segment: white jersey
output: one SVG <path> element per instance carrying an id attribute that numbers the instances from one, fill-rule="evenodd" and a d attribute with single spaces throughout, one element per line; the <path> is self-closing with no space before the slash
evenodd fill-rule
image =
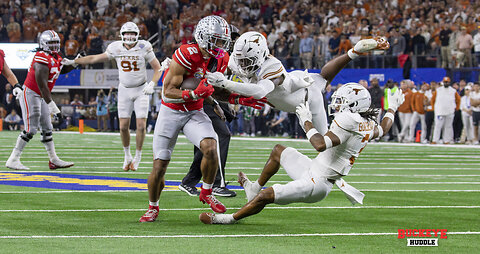
<path id="1" fill-rule="evenodd" d="M 278 59 L 271 55 L 269 55 L 259 69 L 255 72 L 253 76 L 249 77 L 241 76 L 239 68 L 231 56 L 228 65 L 229 69 L 241 79 L 245 83 L 251 83 L 255 84 L 262 80 L 268 79 L 271 80 L 280 77 L 284 74 L 284 80 L 282 84 L 275 87 L 273 91 L 269 92 L 266 96 L 267 100 L 277 109 L 288 112 L 295 112 L 296 108 L 300 103 L 304 103 L 306 98 L 307 89 L 300 89 L 292 91 L 292 75 L 297 76 L 303 76 L 303 71 L 294 71 L 290 73 L 287 73 L 282 63 Z M 320 90 L 324 88 L 326 84 L 326 80 L 319 75 L 316 75 L 315 80 L 315 85 L 317 85 L 317 80 L 320 80 L 321 86 L 324 86 Z"/>
<path id="2" fill-rule="evenodd" d="M 143 40 L 139 40 L 133 48 L 128 49 L 124 46 L 122 41 L 116 41 L 108 45 L 105 53 L 108 55 L 109 59 L 115 59 L 118 67 L 120 84 L 128 88 L 142 86 L 147 80 L 146 65 L 154 59 L 155 55 L 153 52 L 152 45 L 147 41 Z"/>
<path id="3" fill-rule="evenodd" d="M 313 169 L 326 167 L 344 176 L 347 175 L 352 167 L 355 160 L 374 134 L 375 121 L 367 120 L 359 115 L 358 113 L 340 112 L 335 117 L 330 127 L 330 131 L 340 138 L 342 144 L 328 149 L 320 153 L 313 161 Z"/>

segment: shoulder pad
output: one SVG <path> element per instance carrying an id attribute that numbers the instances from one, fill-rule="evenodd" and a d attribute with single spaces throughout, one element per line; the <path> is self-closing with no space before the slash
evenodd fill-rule
<path id="1" fill-rule="evenodd" d="M 285 70 L 282 63 L 276 58 L 272 56 L 269 56 L 265 62 L 262 65 L 258 72 L 257 76 L 261 79 L 273 79 L 278 77 L 282 75 Z"/>
<path id="2" fill-rule="evenodd" d="M 357 131 L 358 127 L 358 123 L 361 122 L 361 117 L 359 114 L 348 112 L 341 112 L 337 114 L 336 114 L 334 119 L 334 123 L 335 123 L 341 128 L 347 131 Z"/>

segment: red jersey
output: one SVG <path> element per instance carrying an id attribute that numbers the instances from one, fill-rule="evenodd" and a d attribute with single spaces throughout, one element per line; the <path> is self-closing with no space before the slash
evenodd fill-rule
<path id="1" fill-rule="evenodd" d="M 183 77 L 184 80 L 193 77 L 203 79 L 205 74 L 207 71 L 207 66 L 211 58 L 204 58 L 199 48 L 198 44 L 183 44 L 175 51 L 172 57 L 173 60 L 185 68 L 188 72 Z M 182 103 L 165 103 L 162 99 L 162 104 L 172 109 L 177 110 L 185 111 L 198 110 L 203 107 L 203 99 L 199 99 L 199 100 Z M 218 59 L 218 62 L 216 71 L 224 73 L 227 68 L 229 59 L 229 55 L 226 53 L 224 57 Z M 168 72 L 168 68 L 164 76 L 164 80 Z"/>
<path id="2" fill-rule="evenodd" d="M 34 91 L 38 94 L 41 95 L 40 91 L 35 78 L 35 71 L 33 67 L 34 63 L 38 63 L 43 64 L 48 66 L 49 70 L 48 82 L 48 86 L 50 91 L 52 90 L 59 75 L 61 71 L 61 63 L 62 57 L 57 53 L 49 53 L 42 51 L 37 51 L 34 57 L 31 65 L 28 72 L 27 77 L 24 83 L 25 86 Z"/>
<path id="3" fill-rule="evenodd" d="M 5 61 L 5 55 L 4 51 L 0 49 L 0 74 L 2 73 Z"/>

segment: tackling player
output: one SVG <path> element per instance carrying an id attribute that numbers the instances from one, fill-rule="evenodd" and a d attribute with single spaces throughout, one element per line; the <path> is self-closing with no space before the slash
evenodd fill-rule
<path id="1" fill-rule="evenodd" d="M 15 147 L 6 163 L 6 167 L 17 170 L 28 170 L 29 168 L 23 165 L 20 161 L 20 157 L 24 148 L 37 132 L 38 127 L 40 127 L 42 136 L 41 141 L 44 145 L 47 151 L 49 158 L 49 168 L 52 169 L 72 167 L 75 163 L 62 161 L 56 154 L 52 136 L 53 127 L 51 121 L 51 114 L 56 115 L 60 113 L 60 111 L 51 97 L 51 92 L 60 73 L 61 74 L 67 73 L 73 68 L 63 68 L 61 62 L 62 58 L 59 54 L 60 48 L 60 38 L 56 32 L 52 30 L 45 30 L 39 37 L 39 47 L 34 57 L 26 78 L 23 89 L 17 84 L 12 92 L 19 100 L 25 127 L 17 139 Z"/>
<path id="2" fill-rule="evenodd" d="M 324 135 L 320 134 L 315 128 L 312 122 L 312 113 L 307 105 L 301 103 L 296 109 L 296 114 L 307 132 L 307 138 L 315 149 L 321 153 L 313 160 L 302 154 L 293 148 L 277 144 L 273 149 L 269 159 L 257 181 L 251 183 L 243 172 L 239 172 L 239 181 L 244 188 L 249 202 L 234 214 L 218 214 L 204 213 L 200 214 L 200 220 L 206 224 L 231 224 L 241 219 L 258 213 L 268 204 L 274 203 L 284 205 L 296 202 L 313 203 L 323 200 L 329 193 L 335 183 L 344 192 L 352 203 L 362 203 L 364 194 L 346 183 L 342 178 L 348 174 L 356 159 L 367 144 L 369 140 L 381 137 L 391 128 L 394 118 L 394 113 L 405 100 L 401 90 L 389 96 L 389 108 L 380 125 L 376 125 L 375 117 L 377 112 L 370 108 L 371 98 L 367 89 L 356 83 L 348 83 L 337 90 L 332 96 L 332 101 L 329 108 L 336 111 L 334 120 L 328 132 Z M 271 187 L 262 190 L 262 186 L 279 170 L 280 164 L 293 181 L 283 184 L 275 184 Z"/>
<path id="3" fill-rule="evenodd" d="M 87 56 L 73 60 L 65 59 L 63 63 L 66 65 L 71 65 L 75 66 L 79 64 L 83 65 L 109 61 L 115 59 L 119 70 L 118 107 L 120 134 L 125 154 L 123 169 L 126 171 L 130 170 L 137 171 L 141 159 L 142 149 L 145 137 L 145 130 L 149 104 L 149 95 L 153 94 L 155 86 L 161 77 L 160 64 L 153 52 L 152 45 L 147 41 L 138 39 L 140 32 L 136 24 L 132 22 L 127 22 L 121 26 L 120 32 L 121 41 L 116 41 L 108 45 L 106 51 L 101 54 Z M 134 159 L 130 152 L 130 134 L 129 130 L 131 115 L 134 109 L 136 117 L 136 151 Z M 152 80 L 147 82 L 146 66 L 148 62 L 154 70 L 154 74 Z"/>
<path id="4" fill-rule="evenodd" d="M 379 49 L 384 50 L 389 48 L 388 42 L 382 38 L 368 39 L 361 40 L 347 53 L 332 60 L 323 67 L 320 74 L 311 74 L 307 72 L 297 71 L 287 73 L 281 62 L 276 58 L 270 54 L 265 37 L 261 34 L 257 32 L 246 32 L 239 37 L 235 43 L 233 52 L 228 65 L 229 69 L 241 79 L 243 83 L 235 82 L 227 79 L 223 74 L 218 72 L 205 74 L 208 82 L 214 86 L 221 87 L 245 96 L 252 96 L 256 99 L 266 97 L 269 103 L 277 109 L 287 112 L 295 112 L 295 107 L 301 103 L 308 104 L 312 112 L 313 117 L 312 122 L 321 134 L 325 134 L 328 128 L 322 93 L 327 83 L 331 82 L 338 72 L 359 55 L 375 49 Z"/>

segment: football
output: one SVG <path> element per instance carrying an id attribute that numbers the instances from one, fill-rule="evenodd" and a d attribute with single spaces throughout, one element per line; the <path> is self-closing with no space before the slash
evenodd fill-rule
<path id="1" fill-rule="evenodd" d="M 195 77 L 191 77 L 184 80 L 181 85 L 180 88 L 184 90 L 195 90 L 198 86 L 201 81 L 201 79 Z"/>

